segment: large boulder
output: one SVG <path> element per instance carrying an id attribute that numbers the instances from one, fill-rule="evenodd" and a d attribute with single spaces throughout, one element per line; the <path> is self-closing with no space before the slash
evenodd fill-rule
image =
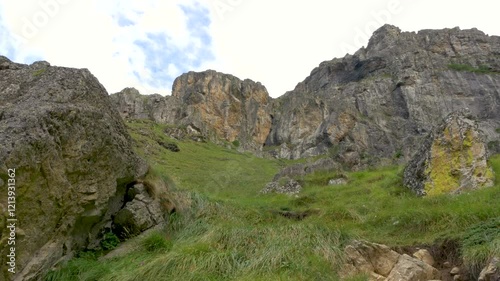
<path id="1" fill-rule="evenodd" d="M 492 186 L 494 182 L 494 174 L 487 161 L 487 150 L 483 135 L 479 129 L 476 121 L 471 118 L 468 110 L 464 109 L 451 114 L 424 140 L 422 145 L 404 171 L 404 185 L 419 195 L 436 195 L 446 193 L 457 193 Z"/>
<path id="2" fill-rule="evenodd" d="M 1 216 L 1 239 L 0 248 L 3 280 L 35 280 L 59 261 L 71 257 L 74 252 L 99 242 L 103 229 L 110 226 L 112 217 L 122 206 L 127 185 L 147 173 L 147 166 L 132 150 L 130 137 L 117 111 L 112 105 L 105 89 L 87 69 L 75 69 L 51 66 L 46 62 L 37 62 L 30 65 L 17 64 L 0 55 L 0 184 L 5 191 L 9 176 L 8 169 L 15 169 L 15 215 L 7 218 L 4 211 Z M 11 250 L 5 241 L 9 235 L 6 224 L 10 218 L 16 218 L 15 263 L 15 276 L 7 272 L 6 259 Z M 7 196 L 1 195 L 0 200 L 2 210 L 7 208 Z"/>

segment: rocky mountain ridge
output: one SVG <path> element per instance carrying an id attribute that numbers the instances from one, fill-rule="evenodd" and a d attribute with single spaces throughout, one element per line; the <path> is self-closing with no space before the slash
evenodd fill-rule
<path id="1" fill-rule="evenodd" d="M 249 80 L 242 81 L 230 75 L 209 71 L 198 73 L 191 72 L 180 76 L 174 84 L 172 96 L 140 96 L 137 91 L 128 89 L 111 96 L 124 118 L 145 118 L 181 126 L 191 126 L 207 135 L 229 142 L 239 141 L 243 149 L 259 152 L 264 150 L 269 154 L 279 158 L 294 159 L 330 153 L 335 155 L 335 160 L 351 168 L 357 169 L 374 163 L 408 160 L 416 150 L 421 139 L 448 114 L 462 108 L 468 108 L 473 116 L 478 119 L 480 128 L 485 134 L 490 151 L 499 152 L 498 133 L 500 126 L 500 37 L 487 35 L 476 29 L 462 30 L 458 28 L 438 30 L 424 30 L 417 32 L 403 32 L 395 26 L 384 25 L 374 33 L 367 46 L 360 49 L 354 54 L 322 63 L 302 82 L 297 85 L 295 89 L 276 99 L 270 98 L 264 86 Z"/>
<path id="2" fill-rule="evenodd" d="M 408 158 L 415 152 L 416 146 L 424 136 L 448 114 L 462 108 L 469 108 L 472 115 L 478 118 L 482 130 L 486 133 L 488 141 L 499 139 L 495 130 L 499 127 L 500 85 L 500 36 L 488 36 L 476 29 L 466 30 L 457 29 L 425 30 L 418 32 L 403 32 L 397 27 L 386 25 L 375 31 L 366 48 L 362 48 L 353 55 L 321 63 L 311 74 L 292 91 L 279 98 L 273 103 L 275 116 L 271 132 L 266 141 L 267 146 L 287 145 L 289 151 L 280 157 L 295 158 L 318 155 L 334 148 L 338 160 L 350 166 L 357 166 L 372 162 L 374 159 L 400 157 Z"/>

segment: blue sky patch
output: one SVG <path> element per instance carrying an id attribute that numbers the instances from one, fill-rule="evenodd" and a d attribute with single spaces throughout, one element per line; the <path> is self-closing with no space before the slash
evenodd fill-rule
<path id="1" fill-rule="evenodd" d="M 135 22 L 129 19 L 124 15 L 120 13 L 115 18 L 117 22 L 120 27 L 125 27 L 135 25 Z"/>
<path id="2" fill-rule="evenodd" d="M 162 88 L 170 90 L 173 82 L 176 77 L 181 74 L 195 69 L 199 67 L 205 62 L 215 59 L 211 47 L 212 39 L 209 33 L 208 28 L 211 22 L 209 16 L 209 10 L 199 4 L 191 6 L 180 5 L 180 7 L 187 18 L 186 26 L 188 27 L 189 33 L 191 39 L 188 45 L 182 48 L 175 44 L 175 39 L 164 32 L 147 33 L 146 39 L 134 41 L 134 45 L 140 49 L 145 55 L 145 65 L 150 74 L 150 77 L 139 71 L 134 71 L 134 75 L 138 78 L 141 83 L 145 83 L 156 88 Z M 179 72 L 175 77 L 167 72 L 171 63 Z"/>

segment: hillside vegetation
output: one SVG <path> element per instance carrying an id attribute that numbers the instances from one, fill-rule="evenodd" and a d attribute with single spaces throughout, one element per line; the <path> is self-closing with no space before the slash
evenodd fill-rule
<path id="1" fill-rule="evenodd" d="M 302 280 L 338 280 L 337 272 L 343 263 L 343 248 L 354 238 L 387 244 L 392 247 L 419 245 L 430 245 L 439 241 L 455 241 L 466 265 L 474 271 L 491 256 L 500 254 L 500 183 L 497 177 L 494 187 L 456 196 L 439 196 L 419 198 L 402 187 L 402 167 L 394 166 L 356 172 L 320 172 L 297 179 L 304 187 L 298 196 L 258 193 L 279 169 L 295 162 L 288 160 L 262 159 L 247 153 L 237 152 L 235 145 L 230 143 L 225 148 L 209 143 L 171 139 L 163 133 L 166 126 L 144 121 L 127 122 L 130 133 L 134 139 L 136 151 L 148 161 L 151 167 L 148 178 L 164 182 L 169 186 L 171 199 L 176 205 L 176 212 L 170 215 L 168 227 L 128 241 L 136 249 L 125 255 L 118 255 L 103 262 L 98 258 L 105 252 L 83 252 L 62 267 L 49 273 L 45 280 Z M 490 159 L 496 174 L 500 176 L 500 155 Z M 329 187 L 328 180 L 339 177 L 345 178 L 348 183 Z M 180 150 L 175 152 L 166 148 L 176 146 Z M 366 280 L 362 275 L 357 280 Z"/>

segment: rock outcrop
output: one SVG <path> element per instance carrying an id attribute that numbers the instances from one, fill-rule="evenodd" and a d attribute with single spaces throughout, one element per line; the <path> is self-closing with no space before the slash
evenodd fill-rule
<path id="1" fill-rule="evenodd" d="M 272 193 L 276 193 L 292 195 L 298 194 L 302 190 L 302 186 L 295 180 L 287 177 L 283 177 L 285 178 L 282 178 L 278 181 L 273 181 L 268 183 L 261 192 L 263 194 Z"/>
<path id="2" fill-rule="evenodd" d="M 365 164 L 376 163 L 382 160 L 408 160 L 417 149 L 423 137 L 428 134 L 436 124 L 451 112 L 467 107 L 479 121 L 479 125 L 486 135 L 487 142 L 491 142 L 491 149 L 496 150 L 494 143 L 500 137 L 496 131 L 500 124 L 500 37 L 487 35 L 476 29 L 462 30 L 458 28 L 439 30 L 424 30 L 417 32 L 402 32 L 399 28 L 386 24 L 373 34 L 366 48 L 362 48 L 354 54 L 322 63 L 302 82 L 293 90 L 273 101 L 273 119 L 272 128 L 265 145 L 276 150 L 276 155 L 293 159 L 332 152 L 337 155 L 336 160 L 353 168 L 361 168 Z"/>
<path id="3" fill-rule="evenodd" d="M 457 193 L 492 186 L 494 182 L 494 174 L 487 161 L 487 148 L 477 124 L 466 111 L 459 111 L 449 115 L 442 124 L 429 134 L 404 171 L 404 185 L 419 195 L 436 195 L 446 193 Z"/>
<path id="4" fill-rule="evenodd" d="M 476 29 L 462 30 L 458 28 L 438 30 L 424 30 L 417 32 L 403 32 L 395 26 L 384 25 L 374 33 L 367 46 L 360 49 L 354 54 L 322 63 L 302 82 L 293 90 L 274 100 L 268 97 L 265 87 L 250 80 L 241 80 L 233 76 L 212 71 L 185 73 L 174 81 L 172 96 L 140 96 L 136 90 L 127 89 L 111 97 L 124 118 L 145 118 L 184 127 L 188 126 L 213 141 L 238 142 L 244 150 L 260 151 L 263 144 L 268 155 L 279 158 L 294 159 L 330 153 L 335 156 L 335 160 L 348 168 L 359 169 L 374 164 L 397 162 L 404 163 L 414 154 L 423 138 L 449 113 L 467 107 L 478 120 L 491 152 L 500 153 L 499 132 L 500 120 L 500 37 L 487 35 Z"/>
<path id="5" fill-rule="evenodd" d="M 148 119 L 163 123 L 173 124 L 180 127 L 188 127 L 197 134 L 200 134 L 212 141 L 217 143 L 230 142 L 246 150 L 260 151 L 267 137 L 271 127 L 270 97 L 265 87 L 259 83 L 248 80 L 242 80 L 230 75 L 209 70 L 200 73 L 190 72 L 182 75 L 173 82 L 172 96 L 161 97 L 157 95 L 147 96 L 140 95 L 137 90 L 128 88 L 119 93 L 110 95 L 123 118 L 140 119 Z"/>
<path id="6" fill-rule="evenodd" d="M 346 257 L 346 261 L 340 274 L 340 278 L 346 278 L 361 274 L 369 275 L 369 281 L 416 281 L 440 279 L 440 274 L 438 270 L 432 266 L 418 259 L 405 254 L 399 254 L 385 245 L 363 241 L 354 241 L 344 249 Z"/>
<path id="7" fill-rule="evenodd" d="M 161 200 L 155 197 L 153 192 L 148 192 L 147 187 L 144 183 L 137 183 L 128 189 L 125 198 L 125 206 L 113 216 L 113 232 L 118 234 L 119 238 L 127 238 L 135 236 L 157 225 L 163 224 L 166 220 L 166 215 L 165 208 L 162 207 Z M 153 187 L 149 187 L 150 190 Z"/>
<path id="8" fill-rule="evenodd" d="M 0 57 L 0 174 L 2 190 L 7 190 L 8 169 L 15 169 L 15 217 L 6 217 L 7 197 L 2 195 L 0 201 L 2 212 L 1 221 L 1 248 L 2 280 L 35 280 L 59 261 L 72 256 L 74 252 L 99 241 L 103 230 L 110 227 L 112 215 L 119 211 L 123 204 L 127 185 L 147 173 L 147 166 L 132 150 L 130 137 L 116 109 L 111 103 L 105 89 L 88 70 L 54 67 L 45 62 L 37 62 L 30 65 L 15 64 L 4 57 Z M 15 265 L 16 276 L 7 272 L 6 259 L 11 247 L 5 243 L 9 234 L 6 225 L 11 218 L 16 218 Z"/>

